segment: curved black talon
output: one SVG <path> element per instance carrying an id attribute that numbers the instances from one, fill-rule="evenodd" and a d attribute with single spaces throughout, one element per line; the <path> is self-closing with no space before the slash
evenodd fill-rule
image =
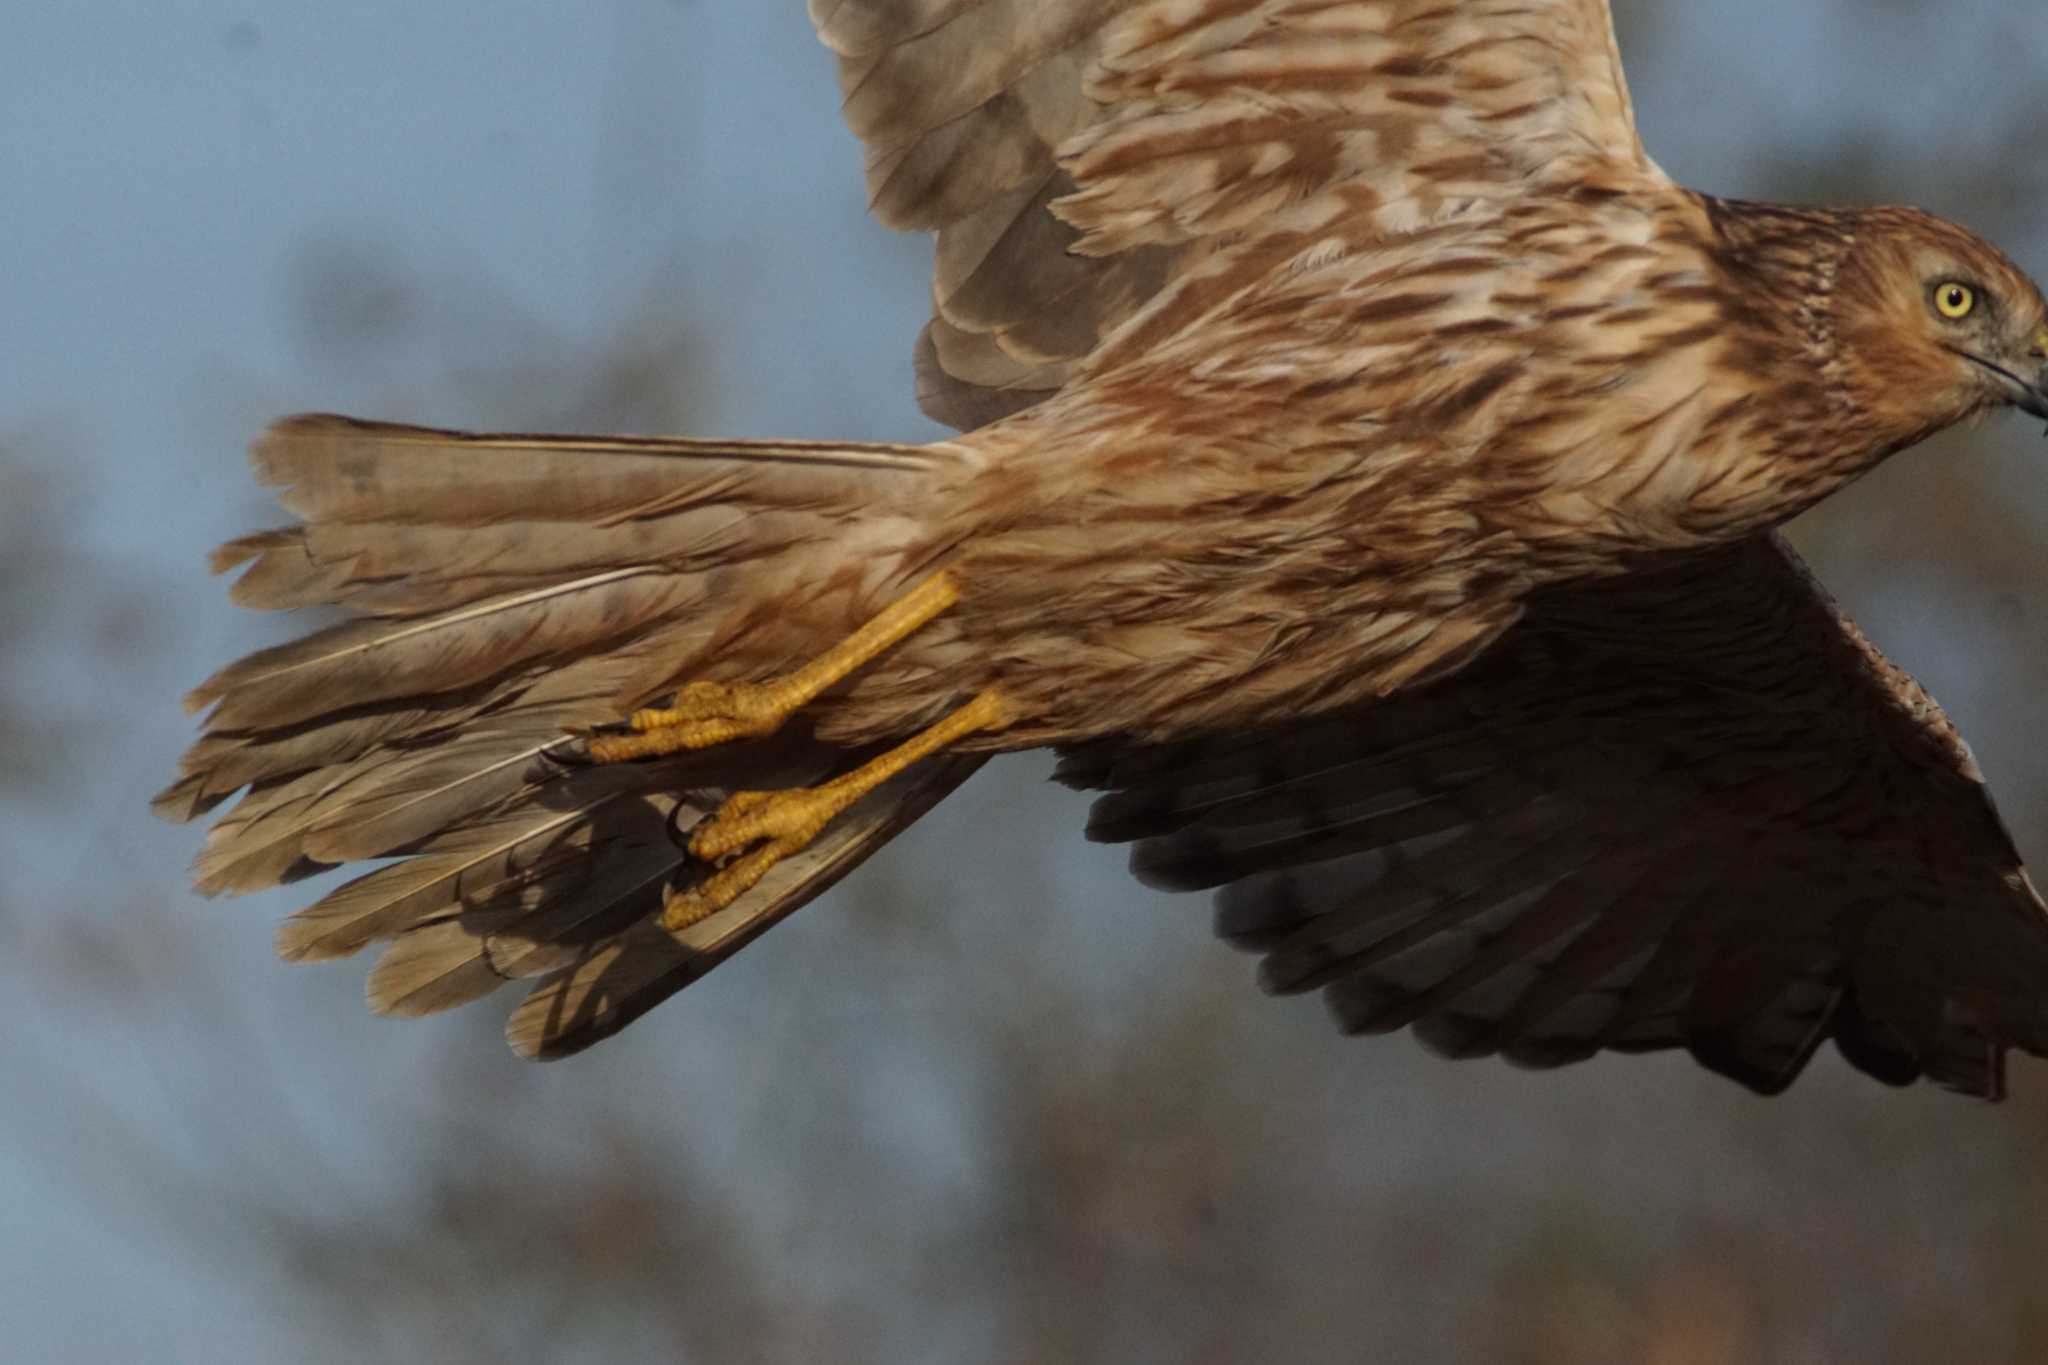
<path id="1" fill-rule="evenodd" d="M 569 735 L 541 750 L 538 757 L 544 763 L 566 772 L 587 769 L 599 766 L 583 746 L 583 736 Z"/>

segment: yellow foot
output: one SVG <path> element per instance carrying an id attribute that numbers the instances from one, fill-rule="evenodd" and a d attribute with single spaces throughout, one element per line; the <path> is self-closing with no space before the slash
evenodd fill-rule
<path id="1" fill-rule="evenodd" d="M 705 748 L 735 740 L 770 735 L 808 698 L 789 696 L 786 684 L 763 685 L 740 683 L 693 682 L 679 690 L 671 707 L 639 710 L 628 721 L 633 734 L 595 736 L 588 741 L 589 756 L 598 763 L 615 763 Z"/>
<path id="2" fill-rule="evenodd" d="M 615 763 L 705 748 L 739 739 L 772 735 L 797 710 L 954 605 L 959 599 L 958 583 L 949 571 L 941 571 L 895 601 L 829 651 L 777 682 L 761 684 L 698 681 L 680 688 L 670 707 L 641 710 L 629 719 L 632 734 L 595 736 L 588 741 L 588 754 L 596 763 Z"/>
<path id="3" fill-rule="evenodd" d="M 770 869 L 792 850 L 770 843 L 712 874 L 687 890 L 665 889 L 663 909 L 660 920 L 663 928 L 672 933 L 678 933 L 725 908 L 762 879 Z"/>
<path id="4" fill-rule="evenodd" d="M 668 931 L 677 932 L 723 909 L 760 881 L 779 861 L 802 851 L 843 811 L 915 762 L 975 732 L 1002 728 L 1012 718 L 1009 706 L 995 690 L 979 693 L 970 703 L 907 742 L 848 773 L 819 786 L 775 792 L 746 791 L 735 794 L 691 835 L 689 852 L 698 859 L 712 863 L 758 844 L 687 890 L 666 894 L 661 922 Z"/>

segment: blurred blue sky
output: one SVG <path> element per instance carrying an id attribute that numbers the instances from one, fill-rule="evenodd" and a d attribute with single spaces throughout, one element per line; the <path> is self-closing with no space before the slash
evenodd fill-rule
<path id="1" fill-rule="evenodd" d="M 988 1079 L 946 1034 L 1003 976 L 976 975 L 981 928 L 946 929 L 934 961 L 888 957 L 823 904 L 716 978 L 587 1060 L 537 1071 L 501 1057 L 492 1018 L 394 1026 L 357 1004 L 361 966 L 287 970 L 269 957 L 269 926 L 301 893 L 204 906 L 181 889 L 197 835 L 151 822 L 142 809 L 190 733 L 172 700 L 223 658 L 280 637 L 287 624 L 232 611 L 203 571 L 207 546 L 275 518 L 245 475 L 239 447 L 269 416 L 306 407 L 479 427 L 568 419 L 592 404 L 583 375 L 649 332 L 673 338 L 698 432 L 895 439 L 935 434 L 910 400 L 909 347 L 926 313 L 925 246 L 865 219 L 858 154 L 800 0 L 220 4 L 186 0 L 15 6 L 0 55 L 0 500 L 45 487 L 34 524 L 3 523 L 39 550 L 13 587 L 31 615 L 4 684 L 35 704 L 54 785 L 1 792 L 0 949 L 11 963 L 0 1021 L 0 1336 L 11 1359 L 302 1359 L 318 1326 L 222 1190 L 262 1184 L 342 1222 L 403 1208 L 455 1110 L 553 1115 L 545 1143 L 592 1154 L 576 1116 L 625 1114 L 745 1194 L 746 1238 L 789 1277 L 867 1295 L 905 1221 L 972 1223 L 991 1179 Z M 871 894 L 959 916 L 1042 915 L 1042 951 L 1074 991 L 1069 1046 L 1086 1051 L 1146 1022 L 1148 978 L 1229 974 L 1241 1009 L 1214 1046 L 1294 1080 L 1240 1093 L 1277 1135 L 1312 1119 L 1349 1136 L 1296 1152 L 1302 1188 L 1325 1176 L 1364 1200 L 1390 1196 L 1423 1172 L 1475 1191 L 1537 1179 L 1562 1199 L 1681 1217 L 1667 1183 L 1634 1173 L 1627 1156 L 1698 1127 L 1670 1099 L 1696 1083 L 1682 1061 L 1602 1062 L 1561 1077 L 1444 1066 L 1402 1040 L 1343 1043 L 1309 1005 L 1260 1002 L 1241 964 L 1207 943 L 1204 912 L 1127 886 L 1120 853 L 1081 844 L 1082 800 L 1024 784 L 1044 763 L 1009 762 L 867 871 Z M 1683 182 L 1735 195 L 1782 187 L 1786 165 L 1849 140 L 1896 177 L 1897 197 L 1956 212 L 1942 168 L 2008 143 L 2014 98 L 2036 119 L 2047 48 L 2032 0 L 1930 4 L 1722 0 L 1622 14 L 1641 122 L 1654 155 Z M 1924 672 L 2002 775 L 2038 762 L 2038 719 L 1991 716 L 2006 615 L 1912 578 L 1850 590 L 1889 650 Z M 1857 1216 L 1855 1189 L 1785 1210 L 1780 1180 L 1824 1187 L 1843 1126 L 1955 1101 L 1871 1092 L 1827 1112 L 1781 1100 L 1777 1167 L 1707 1148 L 1682 1179 L 1713 1186 L 1732 1219 L 1783 1215 L 1815 1243 Z M 1969 188 L 2020 259 L 2048 269 L 2048 216 L 2038 158 L 2013 169 L 2006 200 Z M 819 1188 L 809 1153 L 841 1139 L 864 1146 L 907 1206 L 861 1213 Z M 776 1088 L 798 1056 L 859 1071 L 859 1089 L 836 1110 L 790 1108 Z M 987 1323 L 969 1308 L 892 1342 L 893 1359 L 980 1356 Z M 1868 1231 L 1935 1201 L 1940 1173 L 1908 1169 Z M 358 341 L 308 324 L 323 307 L 368 308 Z M 1891 552 L 1848 528 L 1820 548 L 1863 560 Z M 88 964 L 80 921 L 130 947 Z M 322 292 L 352 262 L 388 290 Z M 1757 1114 L 1749 1098 L 1702 1081 L 1730 1114 Z M 2024 477 L 2011 496 L 2042 512 Z"/>

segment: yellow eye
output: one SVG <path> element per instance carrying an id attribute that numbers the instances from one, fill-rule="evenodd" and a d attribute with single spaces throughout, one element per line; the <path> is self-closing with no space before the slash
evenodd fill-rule
<path id="1" fill-rule="evenodd" d="M 1954 321 L 1968 316 L 1976 306 L 1976 292 L 1962 283 L 1948 282 L 1937 286 L 1934 297 L 1935 305 L 1941 315 Z"/>

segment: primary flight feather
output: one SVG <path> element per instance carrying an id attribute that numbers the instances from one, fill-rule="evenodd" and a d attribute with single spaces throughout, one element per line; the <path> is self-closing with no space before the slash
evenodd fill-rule
<path id="1" fill-rule="evenodd" d="M 1871 1075 L 1998 1095 L 2006 1050 L 2048 1051 L 2048 922 L 1964 748 L 1935 705 L 1838 614 L 1770 529 L 1905 446 L 1996 406 L 2048 415 L 2048 304 L 2020 268 L 1969 232 L 1912 209 L 1801 209 L 1720 200 L 1677 187 L 1642 151 L 1604 0 L 812 0 L 884 222 L 935 233 L 934 315 L 916 349 L 919 401 L 963 435 L 924 447 L 463 434 L 320 417 L 288 418 L 257 442 L 257 468 L 301 523 L 223 548 L 247 606 L 342 605 L 359 619 L 231 665 L 193 695 L 215 709 L 159 809 L 188 820 L 243 792 L 209 834 L 200 885 L 242 891 L 362 858 L 402 855 L 287 922 L 287 956 L 325 957 L 388 940 L 370 987 L 377 1008 L 419 1014 L 534 978 L 507 1031 L 522 1055 L 559 1056 L 616 1031 L 808 901 L 1000 750 L 1059 746 L 1066 781 L 1102 789 L 1090 835 L 1134 842 L 1138 875 L 1168 887 L 1217 887 L 1224 935 L 1262 953 L 1270 989 L 1325 989 L 1347 1029 L 1413 1029 L 1441 1050 L 1552 1066 L 1598 1052 L 1678 1046 L 1757 1090 L 1782 1089 L 1826 1040 Z"/>

